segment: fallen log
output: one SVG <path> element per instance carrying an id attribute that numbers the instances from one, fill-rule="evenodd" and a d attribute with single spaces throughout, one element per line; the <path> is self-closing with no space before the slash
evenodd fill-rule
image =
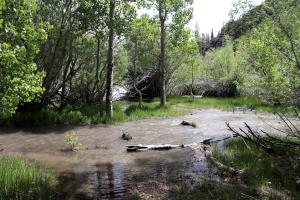
<path id="1" fill-rule="evenodd" d="M 214 137 L 210 138 L 209 138 L 202 141 L 201 143 L 205 145 L 210 145 L 211 143 L 212 142 L 213 142 Z"/>
<path id="2" fill-rule="evenodd" d="M 151 150 L 168 150 L 172 149 L 179 148 L 191 147 L 199 145 L 211 145 L 212 143 L 216 143 L 222 141 L 224 141 L 231 138 L 232 137 L 228 137 L 221 139 L 217 140 L 213 140 L 216 138 L 212 137 L 204 140 L 198 143 L 176 145 L 167 144 L 157 145 L 144 145 L 140 144 L 136 145 L 130 145 L 126 146 L 127 148 L 127 152 L 141 152 Z"/>
<path id="3" fill-rule="evenodd" d="M 156 145 L 142 145 L 141 144 L 137 145 L 126 146 L 127 148 L 127 152 L 138 152 L 150 150 L 168 150 L 178 148 L 182 148 L 186 147 L 182 144 L 183 145 L 172 145 L 168 144 Z"/>

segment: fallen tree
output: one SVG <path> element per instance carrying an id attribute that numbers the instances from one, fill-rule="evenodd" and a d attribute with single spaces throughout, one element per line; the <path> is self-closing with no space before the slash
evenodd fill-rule
<path id="1" fill-rule="evenodd" d="M 286 154 L 292 152 L 297 154 L 300 147 L 300 131 L 296 125 L 289 118 L 282 114 L 277 114 L 283 123 L 285 128 L 281 129 L 274 127 L 270 125 L 274 132 L 275 133 L 269 133 L 263 130 L 255 130 L 248 124 L 244 122 L 245 128 L 241 128 L 237 129 L 233 128 L 230 124 L 226 122 L 228 129 L 233 133 L 233 137 L 239 137 L 246 141 L 250 141 L 255 143 L 262 147 L 266 152 L 273 154 L 281 155 Z"/>
<path id="2" fill-rule="evenodd" d="M 183 145 L 185 144 L 177 145 L 166 144 L 152 145 L 144 145 L 140 144 L 136 145 L 130 145 L 126 146 L 127 148 L 127 152 L 141 152 L 151 150 L 167 150 L 179 148 L 183 148 L 195 146 L 202 145 L 210 145 L 213 143 L 218 143 L 218 142 L 227 140 L 233 138 L 231 137 L 227 137 L 220 139 L 215 139 L 214 137 L 210 137 L 212 138 L 204 139 L 203 141 L 196 143 L 189 144 Z"/>
<path id="3" fill-rule="evenodd" d="M 168 144 L 156 145 L 143 145 L 139 144 L 139 145 L 126 146 L 127 148 L 127 152 L 140 152 L 150 150 L 168 150 L 176 148 L 182 148 L 186 147 L 182 144 L 183 145 L 172 145 Z"/>

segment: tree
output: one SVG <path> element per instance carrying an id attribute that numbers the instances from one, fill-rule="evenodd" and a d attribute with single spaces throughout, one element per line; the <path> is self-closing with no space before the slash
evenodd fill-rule
<path id="1" fill-rule="evenodd" d="M 183 30 L 184 26 L 188 23 L 192 16 L 192 10 L 191 6 L 194 0 L 172 0 L 174 1 L 168 0 L 147 0 L 148 3 L 158 12 L 158 16 L 160 24 L 160 58 L 159 62 L 160 82 L 160 91 L 161 105 L 164 106 L 166 105 L 166 78 L 165 74 L 166 70 L 166 45 L 167 29 L 169 24 L 169 30 L 173 32 L 178 39 Z M 169 19 L 171 23 L 167 24 L 167 22 Z"/>
<path id="2" fill-rule="evenodd" d="M 115 34 L 121 35 L 123 33 L 128 29 L 130 23 L 135 15 L 135 11 L 133 7 L 131 6 L 130 1 L 122 1 L 110 0 L 109 9 L 108 30 L 109 28 L 108 39 L 108 45 L 107 64 L 107 68 L 106 91 L 106 114 L 109 119 L 113 116 L 112 95 L 113 79 L 114 57 L 114 44 Z"/>
<path id="3" fill-rule="evenodd" d="M 40 51 L 37 57 L 37 62 L 38 70 L 46 73 L 43 83 L 44 90 L 39 107 L 46 106 L 54 103 L 52 102 L 55 98 L 55 101 L 59 100 L 60 105 L 58 106 L 62 109 L 71 102 L 69 92 L 69 86 L 66 84 L 77 74 L 79 70 L 78 66 L 79 56 L 78 54 L 81 47 L 78 43 L 79 38 L 86 32 L 80 25 L 81 23 L 78 16 L 78 7 L 80 7 L 79 0 L 54 0 L 50 1 L 46 0 L 37 0 L 39 9 L 34 17 L 50 25 L 46 27 L 46 29 L 48 36 L 47 41 L 40 46 Z"/>
<path id="4" fill-rule="evenodd" d="M 158 38 L 159 32 L 159 27 L 155 21 L 150 19 L 148 16 L 143 16 L 133 21 L 131 25 L 131 30 L 127 36 L 126 47 L 129 56 L 130 62 L 128 78 L 127 83 L 129 85 L 129 89 L 130 93 L 134 95 L 138 94 L 140 107 L 142 107 L 143 91 L 147 89 L 149 85 L 148 79 L 154 75 L 156 70 L 155 66 L 157 62 L 157 55 L 158 47 L 156 44 Z"/>
<path id="5" fill-rule="evenodd" d="M 115 9 L 116 5 L 115 4 L 115 0 L 110 0 L 109 9 L 109 33 L 108 46 L 107 65 L 107 69 L 106 88 L 106 114 L 108 118 L 111 118 L 113 114 L 112 100 L 112 95 L 113 77 L 113 71 L 114 63 L 113 65 L 114 53 L 113 55 L 114 38 L 115 30 L 114 32 Z"/>
<path id="6" fill-rule="evenodd" d="M 240 49 L 245 53 L 246 60 L 244 65 L 247 66 L 248 72 L 251 76 L 246 79 L 245 84 L 248 89 L 256 88 L 255 93 L 261 96 L 266 100 L 274 104 L 287 103 L 297 104 L 300 100 L 299 93 L 300 82 L 299 78 L 300 68 L 299 34 L 300 18 L 300 5 L 299 1 L 290 0 L 286 1 L 282 0 L 279 1 L 269 0 L 263 4 L 264 16 L 264 20 L 260 25 L 255 28 L 241 40 L 241 45 Z"/>
<path id="7" fill-rule="evenodd" d="M 43 90 L 42 88 L 43 72 L 37 72 L 37 67 L 34 61 L 39 50 L 38 46 L 46 39 L 47 35 L 41 24 L 35 23 L 33 19 L 37 6 L 35 0 L 13 0 L 5 1 L 1 0 L 0 3 L 0 81 L 0 117 L 8 117 L 12 115 L 20 104 L 34 100 Z"/>
<path id="8" fill-rule="evenodd" d="M 106 41 L 107 27 L 106 23 L 108 15 L 108 5 L 107 1 L 103 0 L 87 0 L 81 2 L 78 10 L 81 23 L 81 27 L 86 30 L 91 34 L 92 34 L 96 41 L 95 62 L 95 83 L 91 91 L 96 94 L 96 99 L 99 99 L 102 105 L 103 98 L 105 94 L 105 83 L 104 81 L 105 69 L 104 65 L 101 69 L 101 48 L 105 45 L 101 44 Z"/>

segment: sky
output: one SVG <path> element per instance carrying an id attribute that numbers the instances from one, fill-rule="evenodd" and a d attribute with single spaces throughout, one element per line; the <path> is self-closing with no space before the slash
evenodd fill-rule
<path id="1" fill-rule="evenodd" d="M 213 28 L 214 32 L 214 33 L 218 33 L 218 31 L 220 31 L 222 27 L 225 22 L 229 21 L 230 17 L 229 18 L 229 13 L 233 5 L 234 0 L 194 0 L 194 4 L 193 7 L 194 9 L 193 18 L 189 25 L 193 30 L 196 26 L 197 23 L 201 33 L 210 33 Z M 254 4 L 258 5 L 263 2 L 261 0 L 253 0 Z"/>

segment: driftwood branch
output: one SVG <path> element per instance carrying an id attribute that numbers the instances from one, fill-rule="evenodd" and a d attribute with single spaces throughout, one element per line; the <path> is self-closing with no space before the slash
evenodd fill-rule
<path id="1" fill-rule="evenodd" d="M 215 140 L 215 138 L 213 137 L 211 138 L 205 139 L 202 141 L 198 143 L 187 144 L 175 145 L 168 144 L 152 145 L 144 145 L 140 144 L 136 145 L 130 145 L 126 146 L 127 148 L 127 152 L 141 152 L 151 150 L 167 150 L 179 148 L 183 148 L 195 146 L 200 145 L 211 145 L 212 143 L 216 143 L 227 140 L 233 138 L 231 137 L 226 137 L 222 139 Z"/>
<path id="2" fill-rule="evenodd" d="M 151 150 L 168 150 L 178 148 L 182 148 L 186 147 L 183 145 L 172 145 L 168 144 L 158 145 L 142 145 L 141 144 L 137 145 L 126 146 L 127 148 L 127 152 L 139 152 Z"/>
<path id="3" fill-rule="evenodd" d="M 235 137 L 239 137 L 245 140 L 253 142 L 263 148 L 266 152 L 274 154 L 285 154 L 287 153 L 285 149 L 288 147 L 291 148 L 300 147 L 300 137 L 299 130 L 294 123 L 283 114 L 277 114 L 287 129 L 281 130 L 278 128 L 271 126 L 270 127 L 282 134 L 275 134 L 269 133 L 263 130 L 254 130 L 245 122 L 245 128 L 239 128 L 239 130 L 234 129 L 230 124 L 226 122 L 228 129 L 232 132 Z"/>

